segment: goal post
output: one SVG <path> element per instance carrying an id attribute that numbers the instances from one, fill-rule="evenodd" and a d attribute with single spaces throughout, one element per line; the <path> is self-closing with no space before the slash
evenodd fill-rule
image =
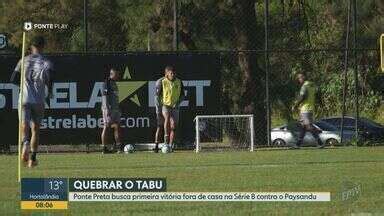
<path id="1" fill-rule="evenodd" d="M 254 151 L 254 119 L 253 115 L 197 115 L 194 120 L 195 124 L 195 152 L 197 153 L 201 151 L 208 150 L 243 150 Z"/>

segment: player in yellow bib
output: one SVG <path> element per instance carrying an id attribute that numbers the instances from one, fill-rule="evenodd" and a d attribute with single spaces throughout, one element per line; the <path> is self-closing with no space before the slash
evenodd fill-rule
<path id="1" fill-rule="evenodd" d="M 306 80 L 304 73 L 300 73 L 297 75 L 297 79 L 301 86 L 300 92 L 299 96 L 294 105 L 292 109 L 294 112 L 298 107 L 300 111 L 300 122 L 302 126 L 300 130 L 298 139 L 296 144 L 293 148 L 298 148 L 302 145 L 305 135 L 307 131 L 311 133 L 318 143 L 318 148 L 323 148 L 324 146 L 319 136 L 320 131 L 313 127 L 313 113 L 315 109 L 316 100 L 317 92 L 317 88 L 313 82 Z"/>
<path id="2" fill-rule="evenodd" d="M 176 77 L 176 72 L 172 66 L 167 66 L 165 69 L 165 77 L 159 83 L 156 87 L 156 93 L 159 98 L 161 98 L 162 108 L 162 112 L 164 119 L 164 144 L 171 144 L 171 150 L 173 148 L 175 133 L 176 128 L 179 116 L 179 110 L 180 104 L 183 100 L 184 96 L 184 87 L 182 81 Z"/>

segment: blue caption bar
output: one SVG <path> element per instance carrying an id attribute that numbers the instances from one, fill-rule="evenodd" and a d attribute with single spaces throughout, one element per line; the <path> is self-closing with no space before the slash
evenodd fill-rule
<path id="1" fill-rule="evenodd" d="M 68 201 L 68 182 L 67 178 L 21 178 L 21 201 L 38 201 L 42 200 L 63 201 Z"/>

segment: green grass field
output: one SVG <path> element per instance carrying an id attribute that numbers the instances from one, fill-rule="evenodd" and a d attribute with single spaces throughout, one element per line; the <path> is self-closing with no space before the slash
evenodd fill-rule
<path id="1" fill-rule="evenodd" d="M 20 189 L 17 180 L 17 156 L 0 156 L 1 176 L 0 187 L 0 215 L 49 215 L 53 214 L 70 215 L 349 215 L 367 213 L 363 215 L 384 215 L 384 147 L 359 148 L 351 147 L 340 148 L 318 150 L 312 149 L 290 150 L 261 150 L 254 152 L 214 152 L 208 153 L 178 152 L 170 154 L 137 153 L 128 155 L 74 154 L 39 154 L 40 165 L 33 169 L 22 168 L 23 177 L 166 177 L 168 191 L 181 192 L 238 191 L 251 192 L 274 191 L 331 191 L 333 201 L 320 203 L 300 202 L 162 202 L 106 202 L 70 203 L 68 211 L 19 211 L 19 204 Z M 361 185 L 361 194 L 350 200 L 342 200 L 341 195 L 346 181 L 352 184 Z"/>

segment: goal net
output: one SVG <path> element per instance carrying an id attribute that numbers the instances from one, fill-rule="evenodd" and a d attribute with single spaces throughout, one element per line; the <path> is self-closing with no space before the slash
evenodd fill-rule
<path id="1" fill-rule="evenodd" d="M 195 151 L 197 152 L 209 150 L 246 150 L 253 151 L 254 147 L 254 132 L 253 115 L 204 115 L 196 116 L 195 121 L 195 131 L 196 135 L 195 146 Z"/>

